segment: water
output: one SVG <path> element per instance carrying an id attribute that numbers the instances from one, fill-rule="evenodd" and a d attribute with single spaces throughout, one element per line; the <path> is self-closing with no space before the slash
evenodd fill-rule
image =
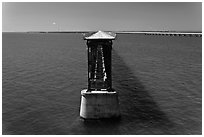
<path id="1" fill-rule="evenodd" d="M 81 34 L 68 33 L 66 34 L 37 34 L 15 33 L 3 33 L 3 44 L 2 63 L 3 67 L 2 114 L 2 122 L 3 134 L 46 134 L 50 135 L 71 134 L 202 134 L 202 62 L 202 39 L 199 37 L 184 37 L 154 36 L 138 34 L 118 34 L 117 38 L 114 42 L 112 55 L 113 59 L 112 69 L 113 73 L 113 86 L 119 94 L 120 106 L 122 116 L 120 120 L 103 120 L 91 121 L 85 122 L 79 118 L 80 96 L 80 90 L 87 88 L 87 60 L 86 45 Z"/>

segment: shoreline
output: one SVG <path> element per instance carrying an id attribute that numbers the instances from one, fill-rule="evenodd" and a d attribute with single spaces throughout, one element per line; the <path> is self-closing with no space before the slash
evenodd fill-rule
<path id="1" fill-rule="evenodd" d="M 139 34 L 150 35 L 154 35 L 171 36 L 188 36 L 192 37 L 193 36 L 198 37 L 202 37 L 202 32 L 190 31 L 116 31 L 113 33 L 118 34 Z M 93 31 L 59 31 L 61 32 L 57 31 L 30 31 L 26 32 L 2 32 L 2 34 L 9 33 L 20 33 L 37 34 L 52 34 L 59 33 L 63 34 L 67 33 L 71 34 L 76 33 L 76 34 L 81 33 L 83 35 L 87 34 L 88 33 L 93 33 Z"/>

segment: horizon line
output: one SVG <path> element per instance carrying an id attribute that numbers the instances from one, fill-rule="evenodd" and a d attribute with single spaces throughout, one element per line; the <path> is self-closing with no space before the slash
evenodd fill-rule
<path id="1" fill-rule="evenodd" d="M 103 30 L 101 31 L 110 32 L 193 32 L 202 33 L 202 30 L 197 31 L 199 30 L 136 30 L 138 31 L 133 30 L 129 31 L 131 30 L 117 30 L 119 31 L 115 30 L 117 31 L 109 30 Z M 63 32 L 96 32 L 100 30 L 71 30 L 59 31 L 55 31 L 49 30 L 51 31 L 44 31 L 38 30 L 34 31 L 36 30 L 32 31 L 32 30 L 30 31 L 1 31 L 4 32 L 28 32 L 26 33 L 33 32 L 46 32 L 44 33 L 53 32 L 60 32 L 58 33 Z"/>

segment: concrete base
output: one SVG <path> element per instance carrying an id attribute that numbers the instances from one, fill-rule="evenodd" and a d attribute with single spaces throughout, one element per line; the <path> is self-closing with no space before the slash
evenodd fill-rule
<path id="1" fill-rule="evenodd" d="M 80 113 L 80 117 L 86 119 L 92 119 L 109 118 L 116 118 L 120 116 L 119 105 L 118 96 L 117 92 L 99 91 L 91 91 L 87 92 L 87 89 L 81 91 L 81 102 Z"/>

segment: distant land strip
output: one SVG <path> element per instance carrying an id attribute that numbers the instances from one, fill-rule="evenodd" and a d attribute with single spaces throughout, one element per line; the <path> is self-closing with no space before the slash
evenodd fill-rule
<path id="1" fill-rule="evenodd" d="M 202 37 L 202 32 L 200 31 L 106 31 L 109 32 L 113 32 L 117 34 L 137 34 L 152 35 L 159 35 L 174 36 L 189 36 Z M 97 31 L 29 31 L 27 32 L 10 32 L 13 33 L 80 33 L 84 35 L 88 33 L 92 33 Z M 5 33 L 11 33 L 9 32 L 2 32 Z"/>

